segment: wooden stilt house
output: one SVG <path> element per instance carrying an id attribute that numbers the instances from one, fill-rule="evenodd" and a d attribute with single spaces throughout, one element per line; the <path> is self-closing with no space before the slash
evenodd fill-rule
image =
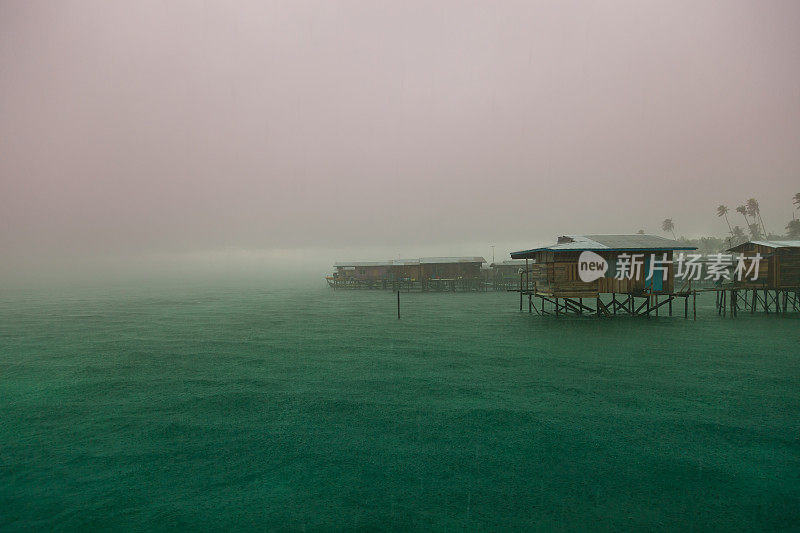
<path id="1" fill-rule="evenodd" d="M 775 241 L 751 241 L 732 247 L 728 251 L 734 254 L 740 254 L 751 261 L 756 254 L 760 255 L 758 273 L 755 280 L 752 275 L 741 280 L 735 279 L 731 280 L 734 286 L 739 287 L 771 289 L 800 288 L 800 241 L 794 240 L 777 240 Z"/>
<path id="2" fill-rule="evenodd" d="M 529 310 L 534 309 L 533 298 L 540 298 L 543 309 L 546 302 L 553 303 L 555 314 L 567 313 L 609 315 L 624 312 L 649 315 L 663 305 L 668 305 L 671 313 L 673 299 L 677 296 L 689 297 L 688 287 L 676 287 L 674 278 L 675 268 L 673 261 L 675 251 L 690 251 L 696 248 L 660 236 L 636 234 L 632 235 L 568 235 L 560 237 L 555 245 L 514 252 L 511 258 L 528 260 L 520 287 L 520 307 L 524 293 L 529 296 Z M 595 276 L 582 276 L 581 269 L 595 270 Z M 600 295 L 612 295 L 612 302 L 604 303 Z M 594 299 L 595 308 L 591 308 L 583 299 Z M 646 298 L 639 307 L 634 301 L 637 297 Z M 595 277 L 590 281 L 584 281 L 588 277 Z M 664 298 L 658 304 L 658 296 Z"/>
<path id="3" fill-rule="evenodd" d="M 750 241 L 733 247 L 727 250 L 733 254 L 731 273 L 731 280 L 715 289 L 718 314 L 724 316 L 729 313 L 731 317 L 737 316 L 740 311 L 751 311 L 762 310 L 767 313 L 786 313 L 792 311 L 800 311 L 800 240 L 771 240 L 769 241 Z M 741 271 L 741 275 L 737 270 L 737 266 Z"/>

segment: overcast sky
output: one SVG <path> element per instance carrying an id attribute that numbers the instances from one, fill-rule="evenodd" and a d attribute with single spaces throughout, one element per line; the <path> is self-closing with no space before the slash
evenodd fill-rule
<path id="1" fill-rule="evenodd" d="M 548 242 L 565 233 L 660 233 L 660 220 L 673 217 L 678 235 L 723 234 L 727 228 L 714 212 L 720 202 L 734 208 L 752 195 L 759 200 L 768 230 L 781 231 L 792 215 L 791 196 L 800 191 L 800 2 L 609 1 L 605 2 L 324 1 L 60 1 L 0 0 L 0 243 L 7 271 L 70 257 L 182 256 L 191 261 L 230 250 L 277 259 L 293 254 L 328 264 L 345 253 L 369 260 L 380 254 L 490 255 L 489 243 L 498 244 L 498 256 L 512 247 Z"/>

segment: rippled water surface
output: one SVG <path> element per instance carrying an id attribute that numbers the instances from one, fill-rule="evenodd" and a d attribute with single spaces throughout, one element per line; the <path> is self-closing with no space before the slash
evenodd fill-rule
<path id="1" fill-rule="evenodd" d="M 0 529 L 58 528 L 65 529 L 322 529 L 631 528 L 770 529 L 800 526 L 800 319 L 748 314 L 733 320 L 716 317 L 712 297 L 698 300 L 698 321 L 679 318 L 638 319 L 542 318 L 519 312 L 515 294 L 402 294 L 402 320 L 396 320 L 396 296 L 388 292 L 333 292 L 327 289 L 277 290 L 199 286 L 187 287 L 8 292 L 0 294 Z"/>

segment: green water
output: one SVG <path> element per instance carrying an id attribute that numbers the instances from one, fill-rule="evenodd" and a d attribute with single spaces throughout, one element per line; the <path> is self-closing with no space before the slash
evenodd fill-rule
<path id="1" fill-rule="evenodd" d="M 278 529 L 301 530 L 362 529 L 776 529 L 800 526 L 800 319 L 759 315 L 718 319 L 709 300 L 699 300 L 698 319 L 545 319 L 519 312 L 515 294 L 403 294 L 403 320 L 397 320 L 393 293 L 330 291 L 322 288 L 298 291 L 196 286 L 183 288 L 9 293 L 0 296 L 0 529 Z"/>

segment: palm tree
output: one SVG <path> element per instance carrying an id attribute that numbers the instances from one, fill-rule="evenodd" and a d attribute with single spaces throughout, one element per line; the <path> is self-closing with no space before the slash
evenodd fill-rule
<path id="1" fill-rule="evenodd" d="M 751 234 L 753 240 L 758 240 L 762 238 L 762 234 L 760 226 L 756 223 L 750 225 L 749 230 Z"/>
<path id="2" fill-rule="evenodd" d="M 748 218 L 747 217 L 747 209 L 745 205 L 741 205 L 736 208 L 737 212 L 742 214 L 745 219 L 746 223 L 745 227 L 749 227 L 750 223 Z"/>
<path id="3" fill-rule="evenodd" d="M 797 206 L 796 209 L 800 209 L 800 193 L 796 193 L 793 198 L 793 203 Z"/>
<path id="4" fill-rule="evenodd" d="M 787 231 L 787 236 L 793 239 L 800 239 L 800 220 L 794 219 L 788 223 L 786 227 Z"/>
<path id="5" fill-rule="evenodd" d="M 673 236 L 674 239 L 677 240 L 674 231 L 674 227 L 675 227 L 673 222 L 672 219 L 668 218 L 662 222 L 662 230 L 666 232 L 671 232 Z"/>
<path id="6" fill-rule="evenodd" d="M 736 245 L 746 241 L 746 235 L 740 226 L 736 225 L 732 230 L 732 234 L 733 238 L 736 242 Z"/>
<path id="7" fill-rule="evenodd" d="M 768 235 L 766 229 L 760 214 L 760 209 L 758 201 L 753 198 L 749 198 L 746 203 L 746 209 L 748 213 L 754 220 L 761 225 L 761 229 L 764 235 Z"/>
<path id="8" fill-rule="evenodd" d="M 745 206 L 741 205 L 735 209 L 737 213 L 741 213 L 744 218 L 744 220 L 747 224 L 749 226 L 751 221 L 747 220 L 747 209 Z"/>
<path id="9" fill-rule="evenodd" d="M 732 229 L 727 215 L 729 211 L 728 207 L 724 205 L 719 205 L 717 208 L 717 216 L 720 217 L 724 217 L 729 228 L 729 231 L 732 235 Z"/>

